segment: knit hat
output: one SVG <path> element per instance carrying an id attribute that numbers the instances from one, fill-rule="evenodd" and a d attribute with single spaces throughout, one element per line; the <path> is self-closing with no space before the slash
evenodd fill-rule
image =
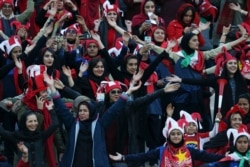
<path id="1" fill-rule="evenodd" d="M 1 43 L 0 44 L 0 48 L 2 51 L 7 53 L 8 56 L 15 47 L 20 47 L 22 48 L 21 44 L 21 40 L 20 40 L 19 36 L 15 35 L 16 36 L 12 36 L 7 40 L 6 40 Z"/>
<path id="2" fill-rule="evenodd" d="M 234 58 L 229 52 L 228 53 L 225 47 L 222 48 L 222 53 L 219 53 L 215 58 L 216 67 L 215 71 L 215 75 L 219 76 L 221 73 L 224 65 L 230 60 L 237 60 L 235 56 Z"/>
<path id="3" fill-rule="evenodd" d="M 198 127 L 198 122 L 199 124 L 199 128 L 202 128 L 201 123 L 200 125 L 201 118 L 200 114 L 197 112 L 193 112 L 195 113 L 190 114 L 187 112 L 183 110 L 181 110 L 180 113 L 180 118 L 184 119 L 189 123 L 195 123 L 196 127 Z"/>
<path id="4" fill-rule="evenodd" d="M 14 7 L 13 0 L 1 0 L 0 5 L 0 9 L 2 9 L 2 8 L 5 3 L 9 4 L 13 7 L 12 8 Z"/>
<path id="5" fill-rule="evenodd" d="M 26 72 L 29 77 L 34 77 L 38 75 L 43 75 L 43 74 L 47 69 L 45 65 L 31 65 L 27 67 Z"/>
<path id="6" fill-rule="evenodd" d="M 12 27 L 14 25 L 16 27 L 16 31 L 17 31 L 22 28 L 26 30 L 27 31 L 28 31 L 30 27 L 30 23 L 28 21 L 25 25 L 21 24 L 22 23 L 16 20 L 14 21 L 11 22 Z"/>
<path id="7" fill-rule="evenodd" d="M 75 30 L 77 34 L 81 34 L 81 28 L 79 24 L 78 23 L 74 23 L 76 24 L 73 24 L 65 28 L 66 29 L 61 30 L 61 34 L 64 35 L 66 35 L 67 31 L 71 29 Z"/>
<path id="8" fill-rule="evenodd" d="M 108 13 L 112 11 L 116 12 L 118 15 L 119 12 L 123 12 L 118 8 L 118 6 L 114 4 L 110 4 L 110 2 L 111 1 L 107 0 L 103 3 L 104 14 L 106 17 Z"/>
<path id="9" fill-rule="evenodd" d="M 226 116 L 226 120 L 229 120 L 232 114 L 239 113 L 244 117 L 246 114 L 246 113 L 241 107 L 240 108 L 238 104 L 237 104 L 232 107 L 231 108 L 227 113 Z"/>
<path id="10" fill-rule="evenodd" d="M 216 18 L 218 11 L 219 10 L 208 1 L 210 0 L 204 0 L 200 5 L 199 7 L 200 15 L 205 18 L 207 18 L 211 16 L 212 17 L 212 21 L 214 21 Z"/>
<path id="11" fill-rule="evenodd" d="M 100 89 L 98 90 L 101 90 L 102 92 L 104 91 L 107 95 L 111 90 L 115 89 L 119 89 L 122 90 L 122 86 L 124 86 L 127 90 L 127 86 L 123 83 L 122 83 L 119 81 L 102 81 L 100 85 Z"/>
<path id="12" fill-rule="evenodd" d="M 241 125 L 240 125 L 238 129 L 236 129 L 232 128 L 228 129 L 227 134 L 228 139 L 230 139 L 231 134 L 233 134 L 234 142 L 234 146 L 236 143 L 237 139 L 241 136 L 245 136 L 249 139 L 247 140 L 250 140 L 250 136 L 247 131 L 247 126 L 243 124 Z"/>
<path id="13" fill-rule="evenodd" d="M 181 119 L 176 122 L 173 118 L 169 117 L 168 117 L 166 121 L 165 126 L 162 131 L 163 136 L 166 138 L 168 138 L 168 137 L 171 132 L 171 131 L 176 129 L 181 131 L 182 134 L 184 134 L 184 127 L 188 125 L 187 121 L 185 119 Z"/>
<path id="14" fill-rule="evenodd" d="M 78 96 L 78 97 L 74 99 L 73 104 L 72 110 L 73 112 L 77 112 L 78 111 L 78 107 L 81 102 L 85 101 L 89 101 L 90 99 L 86 96 Z"/>
<path id="15" fill-rule="evenodd" d="M 94 39 L 87 39 L 86 41 L 85 39 L 86 48 L 92 43 L 96 44 L 96 45 L 99 49 L 99 45 L 98 42 Z"/>

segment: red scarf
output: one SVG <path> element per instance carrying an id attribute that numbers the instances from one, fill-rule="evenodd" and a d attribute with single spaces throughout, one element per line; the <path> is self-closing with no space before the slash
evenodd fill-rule
<path id="1" fill-rule="evenodd" d="M 50 135 L 45 142 L 45 152 L 48 163 L 50 167 L 56 167 L 56 163 L 54 149 L 53 147 L 54 135 Z M 38 111 L 37 104 L 36 106 L 36 101 L 35 97 L 32 92 L 28 92 L 24 97 L 23 99 L 23 103 L 26 104 L 26 105 L 30 110 L 34 111 Z M 45 130 L 49 128 L 49 127 L 52 123 L 52 120 L 49 111 L 45 105 L 48 104 L 48 101 L 45 101 L 44 105 L 43 109 L 44 108 L 41 112 L 44 117 L 43 126 L 43 130 Z"/>
<path id="2" fill-rule="evenodd" d="M 226 1 L 223 7 L 220 17 L 218 24 L 217 31 L 218 34 L 222 34 L 222 30 L 223 26 L 227 26 L 231 24 L 233 20 L 234 15 L 234 11 L 229 8 L 229 3 L 231 2 Z"/>
<path id="3" fill-rule="evenodd" d="M 191 155 L 189 151 L 184 144 L 182 147 L 176 148 L 172 147 L 174 146 L 168 145 L 167 146 L 163 152 L 162 158 L 161 162 L 160 167 L 192 167 L 192 162 Z"/>

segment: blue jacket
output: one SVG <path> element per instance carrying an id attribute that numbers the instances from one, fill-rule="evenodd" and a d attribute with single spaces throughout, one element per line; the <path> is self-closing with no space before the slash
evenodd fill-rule
<path id="1" fill-rule="evenodd" d="M 106 151 L 105 134 L 105 130 L 112 122 L 118 115 L 125 105 L 128 98 L 125 94 L 122 94 L 117 102 L 109 108 L 109 110 L 103 114 L 101 118 L 97 117 L 92 123 L 91 128 L 93 144 L 93 151 L 92 149 L 93 157 L 93 166 L 96 167 L 110 167 L 109 162 L 108 155 Z M 74 157 L 75 147 L 77 142 L 77 138 L 79 131 L 79 127 L 80 129 L 79 123 L 80 123 L 66 107 L 60 97 L 58 98 L 54 98 L 54 104 L 56 108 L 56 112 L 57 114 L 63 122 L 67 131 L 69 136 L 67 146 L 64 155 L 60 164 L 59 163 L 59 167 L 71 167 L 73 163 Z"/>

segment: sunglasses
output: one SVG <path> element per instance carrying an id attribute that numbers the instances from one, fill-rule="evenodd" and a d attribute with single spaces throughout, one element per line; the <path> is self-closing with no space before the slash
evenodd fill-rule
<path id="1" fill-rule="evenodd" d="M 76 34 L 75 33 L 77 32 L 73 29 L 69 29 L 65 32 L 68 33 Z"/>
<path id="2" fill-rule="evenodd" d="M 121 94 L 123 92 L 120 90 L 113 90 L 109 92 L 113 95 L 116 94 Z"/>

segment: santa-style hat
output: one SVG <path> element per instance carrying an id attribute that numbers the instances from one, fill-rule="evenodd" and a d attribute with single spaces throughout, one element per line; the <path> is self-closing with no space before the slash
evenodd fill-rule
<path id="1" fill-rule="evenodd" d="M 218 11 L 219 10 L 208 1 L 210 0 L 205 0 L 200 4 L 199 8 L 200 14 L 201 16 L 206 18 L 212 16 L 212 20 L 213 22 L 216 18 Z"/>
<path id="2" fill-rule="evenodd" d="M 229 140 L 232 133 L 234 139 L 233 143 L 234 141 L 234 145 L 235 145 L 237 140 L 240 136 L 245 136 L 249 139 L 247 140 L 250 140 L 250 136 L 248 132 L 247 131 L 247 126 L 243 124 L 241 125 L 240 125 L 238 129 L 231 128 L 227 130 L 227 136 Z"/>
<path id="3" fill-rule="evenodd" d="M 81 34 L 81 28 L 79 24 L 78 23 L 74 23 L 76 24 L 73 24 L 62 30 L 61 29 L 61 34 L 64 35 L 66 34 L 68 30 L 72 29 L 75 30 L 77 34 Z"/>
<path id="4" fill-rule="evenodd" d="M 101 91 L 106 93 L 107 95 L 111 90 L 115 89 L 119 89 L 122 90 L 122 86 L 124 86 L 127 90 L 127 86 L 123 83 L 119 81 L 102 81 L 100 85 L 101 85 L 100 88 L 101 89 L 102 89 Z"/>
<path id="5" fill-rule="evenodd" d="M 43 75 L 44 73 L 47 69 L 45 65 L 31 65 L 27 67 L 26 72 L 29 77 L 34 77 L 38 75 Z"/>
<path id="6" fill-rule="evenodd" d="M 12 50 L 16 47 L 20 47 L 22 48 L 21 44 L 21 40 L 20 40 L 19 36 L 15 35 L 16 36 L 12 36 L 7 40 L 6 40 L 1 43 L 0 44 L 0 48 L 2 51 L 7 53 L 8 56 Z"/>
<path id="7" fill-rule="evenodd" d="M 107 0 L 103 3 L 103 7 L 105 16 L 107 16 L 108 13 L 112 11 L 116 12 L 118 15 L 119 12 L 123 12 L 118 8 L 118 6 L 114 4 L 110 4 L 110 2 L 111 1 Z"/>
<path id="8" fill-rule="evenodd" d="M 180 118 L 184 119 L 189 123 L 195 123 L 195 124 L 198 128 L 198 122 L 199 124 L 199 128 L 202 128 L 201 123 L 200 125 L 201 118 L 200 114 L 197 112 L 193 112 L 195 113 L 190 114 L 187 112 L 183 110 L 181 110 L 180 113 Z"/>
<path id="9" fill-rule="evenodd" d="M 12 21 L 11 24 L 13 26 L 15 26 L 17 32 L 19 29 L 23 29 L 22 28 L 26 30 L 27 31 L 28 31 L 30 27 L 30 23 L 28 21 L 25 25 L 21 24 L 22 23 L 16 20 L 14 21 Z"/>
<path id="10" fill-rule="evenodd" d="M 6 3 L 11 5 L 13 9 L 14 5 L 13 0 L 1 0 L 0 3 L 0 9 L 2 9 L 3 5 Z"/>
<path id="11" fill-rule="evenodd" d="M 239 113 L 244 117 L 246 114 L 246 113 L 241 107 L 240 108 L 238 104 L 237 104 L 232 107 L 231 108 L 227 113 L 226 116 L 226 120 L 229 120 L 232 114 Z"/>
<path id="12" fill-rule="evenodd" d="M 181 131 L 182 134 L 184 134 L 184 127 L 188 125 L 188 122 L 184 119 L 180 119 L 177 121 L 176 122 L 173 118 L 169 117 L 168 117 L 166 121 L 165 126 L 162 131 L 163 136 L 166 138 L 168 138 L 169 134 L 171 133 L 171 131 L 176 129 Z"/>
<path id="13" fill-rule="evenodd" d="M 225 47 L 222 48 L 222 53 L 218 54 L 215 58 L 216 67 L 215 71 L 215 75 L 217 75 L 217 76 L 221 74 L 223 67 L 229 60 L 237 60 L 235 56 L 234 58 L 229 52 L 228 53 Z"/>

